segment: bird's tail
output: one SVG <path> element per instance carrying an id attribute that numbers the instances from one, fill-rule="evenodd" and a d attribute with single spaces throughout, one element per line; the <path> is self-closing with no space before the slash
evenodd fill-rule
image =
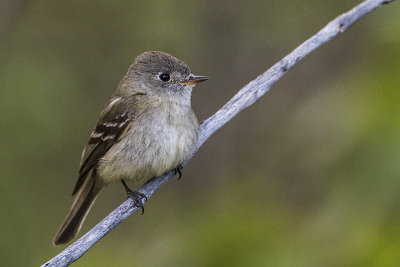
<path id="1" fill-rule="evenodd" d="M 95 176 L 93 172 L 86 177 L 86 181 L 78 192 L 76 196 L 73 204 L 63 223 L 55 236 L 53 241 L 53 245 L 59 245 L 64 244 L 70 241 L 77 233 L 80 229 L 90 209 L 97 197 L 100 190 L 102 186 L 98 181 L 96 182 Z"/>

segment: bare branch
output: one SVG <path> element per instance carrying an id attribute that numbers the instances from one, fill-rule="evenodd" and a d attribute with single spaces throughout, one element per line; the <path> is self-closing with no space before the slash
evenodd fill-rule
<path id="1" fill-rule="evenodd" d="M 228 122 L 240 112 L 249 107 L 268 91 L 281 77 L 297 63 L 314 50 L 346 30 L 349 26 L 362 17 L 373 10 L 382 5 L 391 3 L 396 0 L 366 0 L 349 11 L 339 16 L 330 22 L 316 34 L 307 40 L 288 55 L 278 62 L 265 72 L 242 88 L 239 92 L 211 117 L 202 123 L 201 127 L 198 149 L 216 131 Z M 74 262 L 82 256 L 97 242 L 128 217 L 134 213 L 138 208 L 132 205 L 132 200 L 128 199 L 88 232 L 78 240 L 72 244 L 55 257 L 41 266 L 66 266 Z M 170 179 L 173 175 L 173 171 L 169 171 L 161 176 L 151 180 L 138 191 L 144 194 L 149 198 L 156 190 Z"/>

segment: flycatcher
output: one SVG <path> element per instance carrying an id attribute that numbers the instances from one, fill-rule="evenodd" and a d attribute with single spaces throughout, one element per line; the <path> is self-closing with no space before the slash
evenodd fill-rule
<path id="1" fill-rule="evenodd" d="M 128 188 L 124 180 L 128 181 L 131 186 L 136 190 L 149 180 L 164 173 L 169 170 L 174 169 L 180 173 L 182 162 L 195 151 L 198 142 L 199 126 L 197 119 L 191 107 L 191 92 L 196 83 L 208 80 L 207 76 L 195 76 L 184 62 L 164 52 L 150 51 L 139 55 L 119 84 L 118 88 L 102 111 L 99 119 L 82 154 L 80 163 L 79 176 L 73 191 L 75 199 L 69 212 L 54 239 L 53 244 L 58 245 L 66 243 L 76 235 L 102 187 L 113 182 L 121 181 L 125 188 L 129 197 L 133 199 L 136 206 L 143 208 L 142 200 L 145 196 Z"/>

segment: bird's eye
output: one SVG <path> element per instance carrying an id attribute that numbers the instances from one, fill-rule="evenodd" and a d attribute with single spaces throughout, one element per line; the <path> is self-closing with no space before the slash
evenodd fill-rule
<path id="1" fill-rule="evenodd" d="M 163 73 L 159 75 L 160 80 L 165 81 L 165 82 L 170 80 L 170 75 L 166 73 Z"/>

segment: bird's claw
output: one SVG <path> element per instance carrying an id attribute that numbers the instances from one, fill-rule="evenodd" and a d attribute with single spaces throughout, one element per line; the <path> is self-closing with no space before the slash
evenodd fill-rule
<path id="1" fill-rule="evenodd" d="M 179 174 L 178 180 L 180 180 L 182 176 L 182 171 L 183 167 L 180 163 L 174 170 L 174 175 Z"/>
<path id="2" fill-rule="evenodd" d="M 147 196 L 137 191 L 133 191 L 129 190 L 131 191 L 127 191 L 127 194 L 128 198 L 132 199 L 134 203 L 134 206 L 142 209 L 142 213 L 140 214 L 144 214 L 144 205 L 143 198 L 146 202 L 147 200 Z"/>
<path id="3" fill-rule="evenodd" d="M 123 179 L 121 181 L 126 191 L 127 195 L 127 197 L 133 200 L 134 204 L 134 206 L 142 209 L 142 213 L 140 214 L 144 214 L 144 204 L 143 200 L 144 198 L 146 202 L 148 200 L 146 196 L 146 195 L 137 191 L 133 191 L 128 187 Z"/>

